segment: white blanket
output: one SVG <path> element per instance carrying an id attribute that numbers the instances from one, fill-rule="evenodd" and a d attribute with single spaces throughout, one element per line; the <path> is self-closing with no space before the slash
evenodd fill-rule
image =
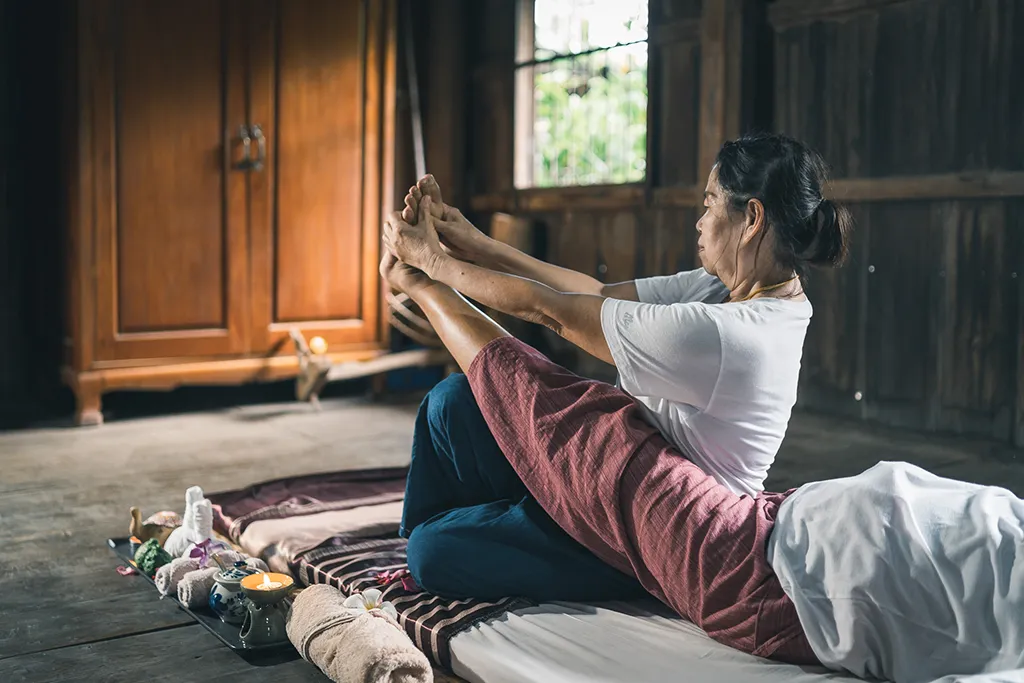
<path id="1" fill-rule="evenodd" d="M 906 463 L 881 463 L 858 476 L 805 485 L 781 505 L 768 548 L 769 560 L 795 606 L 815 654 L 830 668 L 905 683 L 926 682 L 952 673 L 964 675 L 1008 671 L 999 675 L 1017 677 L 1024 663 L 1024 502 L 1008 490 L 945 479 Z M 1016 680 L 996 677 L 989 681 Z"/>
<path id="2" fill-rule="evenodd" d="M 818 668 L 792 666 L 755 657 L 715 642 L 693 624 L 674 615 L 657 602 L 606 603 L 598 606 L 575 603 L 550 603 L 519 610 L 475 626 L 451 639 L 451 648 L 454 672 L 472 683 L 797 683 L 853 682 L 859 679 Z"/>

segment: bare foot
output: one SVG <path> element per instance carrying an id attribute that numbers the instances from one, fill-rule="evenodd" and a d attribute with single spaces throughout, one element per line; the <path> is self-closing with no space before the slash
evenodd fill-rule
<path id="1" fill-rule="evenodd" d="M 414 225 L 419 211 L 419 203 L 424 196 L 428 196 L 432 199 L 431 214 L 436 218 L 445 219 L 446 208 L 443 202 L 440 188 L 434 176 L 428 174 L 419 180 L 416 185 L 410 188 L 405 198 L 405 207 L 402 213 L 403 220 Z"/>
<path id="2" fill-rule="evenodd" d="M 411 295 L 418 289 L 431 285 L 433 281 L 421 271 L 400 261 L 389 249 L 385 247 L 379 269 L 380 275 L 393 289 Z"/>

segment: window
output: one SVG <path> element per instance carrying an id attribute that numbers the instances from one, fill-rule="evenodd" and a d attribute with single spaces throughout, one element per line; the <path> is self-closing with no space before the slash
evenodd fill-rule
<path id="1" fill-rule="evenodd" d="M 630 183 L 644 181 L 646 168 L 648 2 L 644 0 L 520 0 L 516 74 L 515 175 L 517 188 Z"/>

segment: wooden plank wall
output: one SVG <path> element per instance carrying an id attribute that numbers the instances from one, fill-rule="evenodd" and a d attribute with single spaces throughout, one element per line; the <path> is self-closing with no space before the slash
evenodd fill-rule
<path id="1" fill-rule="evenodd" d="M 695 267 L 695 223 L 710 161 L 721 142 L 756 126 L 788 132 L 818 148 L 835 169 L 830 195 L 848 203 L 857 221 L 851 264 L 841 271 L 815 273 L 809 285 L 815 312 L 805 349 L 801 396 L 802 408 L 918 429 L 981 435 L 1024 446 L 1024 91 L 1018 86 L 1024 57 L 1024 5 L 1015 0 L 780 0 L 767 4 L 751 0 L 651 0 L 648 180 L 642 185 L 517 191 L 513 189 L 514 36 L 515 4 L 509 0 L 485 0 L 465 4 L 473 42 L 469 51 L 466 191 L 477 222 L 486 226 L 496 210 L 534 220 L 538 255 L 608 282 Z M 609 379 L 613 370 L 553 336 L 540 331 L 533 341 L 579 372 Z"/>
<path id="2" fill-rule="evenodd" d="M 1016 38 L 1024 28 L 1024 6 L 1011 0 L 820 1 L 778 0 L 769 12 L 775 36 L 775 127 L 809 142 L 832 164 L 839 199 L 849 198 L 857 223 L 853 263 L 842 272 L 821 274 L 812 285 L 816 313 L 806 346 L 802 401 L 807 408 L 862 417 L 905 427 L 982 435 L 1024 446 L 1024 380 L 1021 282 L 1024 266 L 1024 101 L 1019 82 L 1024 49 Z M 996 178 L 1003 190 L 991 192 L 984 181 L 971 187 L 969 178 Z"/>

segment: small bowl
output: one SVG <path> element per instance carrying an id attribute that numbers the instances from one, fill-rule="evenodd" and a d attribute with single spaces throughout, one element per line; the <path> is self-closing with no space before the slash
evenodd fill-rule
<path id="1" fill-rule="evenodd" d="M 259 606 L 271 605 L 287 596 L 294 584 L 294 579 L 286 574 L 271 572 L 253 574 L 243 578 L 240 583 L 241 589 L 252 602 Z M 267 585 L 274 586 L 269 588 L 261 587 Z"/>

